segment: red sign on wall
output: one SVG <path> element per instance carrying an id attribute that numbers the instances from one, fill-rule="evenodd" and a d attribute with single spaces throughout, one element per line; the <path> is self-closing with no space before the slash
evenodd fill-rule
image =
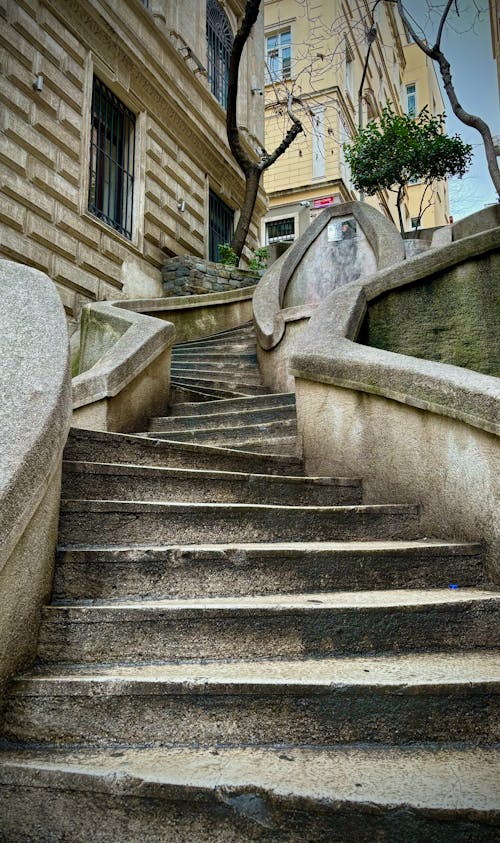
<path id="1" fill-rule="evenodd" d="M 313 200 L 313 208 L 325 208 L 330 206 L 334 204 L 335 200 L 335 196 L 329 196 Z"/>

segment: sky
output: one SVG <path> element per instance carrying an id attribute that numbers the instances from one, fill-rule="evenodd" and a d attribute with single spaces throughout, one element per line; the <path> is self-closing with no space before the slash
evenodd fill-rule
<path id="1" fill-rule="evenodd" d="M 500 135 L 500 111 L 496 64 L 492 54 L 490 23 L 487 0 L 477 0 L 477 4 L 483 12 L 477 17 L 474 2 L 460 2 L 462 13 L 459 20 L 450 17 L 453 26 L 445 29 L 442 41 L 442 49 L 451 66 L 454 85 L 459 101 L 466 110 L 481 117 L 488 123 L 493 135 Z M 443 90 L 446 118 L 446 128 L 449 135 L 459 134 L 462 139 L 473 146 L 473 163 L 463 179 L 453 178 L 449 180 L 450 211 L 455 221 L 497 201 L 497 195 L 488 172 L 482 139 L 478 132 L 459 121 L 453 113 L 447 97 Z M 427 3 L 422 0 L 406 0 L 405 5 L 418 21 L 424 23 L 427 13 Z M 426 24 L 427 41 L 434 43 L 437 27 Z"/>

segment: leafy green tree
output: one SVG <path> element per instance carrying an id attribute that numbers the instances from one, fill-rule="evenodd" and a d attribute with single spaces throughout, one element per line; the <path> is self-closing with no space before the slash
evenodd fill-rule
<path id="1" fill-rule="evenodd" d="M 383 109 L 380 121 L 369 123 L 356 137 L 352 143 L 344 145 L 346 159 L 351 167 L 352 181 L 356 189 L 365 191 L 366 195 L 373 195 L 380 189 L 387 189 L 397 194 L 396 200 L 401 233 L 404 229 L 401 206 L 406 186 L 413 181 L 423 182 L 427 187 L 449 176 L 463 176 L 470 164 L 472 156 L 472 147 L 462 141 L 458 135 L 451 137 L 444 134 L 445 114 L 431 115 L 426 107 L 415 117 L 397 114 L 390 103 Z"/>

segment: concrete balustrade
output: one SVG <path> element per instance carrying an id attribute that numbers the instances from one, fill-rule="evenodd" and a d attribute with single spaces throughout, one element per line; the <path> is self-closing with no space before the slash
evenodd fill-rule
<path id="1" fill-rule="evenodd" d="M 55 286 L 43 272 L 3 259 L 0 263 L 1 326 L 0 335 L 0 495 L 0 698 L 3 683 L 11 674 L 24 668 L 35 656 L 41 607 L 50 597 L 58 522 L 62 452 L 68 433 L 71 416 L 71 389 L 66 319 Z"/>
<path id="2" fill-rule="evenodd" d="M 421 506 L 424 535 L 431 536 L 445 532 L 459 540 L 484 540 L 491 579 L 499 583 L 500 517 L 497 486 L 500 472 L 500 381 L 495 377 L 458 366 L 362 345 L 358 340 L 373 301 L 380 302 L 384 295 L 402 293 L 428 279 L 428 296 L 433 296 L 432 280 L 454 270 L 463 275 L 477 266 L 482 275 L 494 269 L 500 243 L 499 226 L 457 240 L 331 293 L 314 313 L 291 364 L 296 380 L 298 431 L 302 439 L 307 473 L 330 473 L 363 474 L 366 500 L 417 501 Z"/>

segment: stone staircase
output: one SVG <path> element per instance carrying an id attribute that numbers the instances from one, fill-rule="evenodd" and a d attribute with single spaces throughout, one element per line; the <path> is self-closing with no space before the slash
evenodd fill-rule
<path id="1" fill-rule="evenodd" d="M 65 452 L 60 529 L 52 603 L 43 610 L 37 665 L 13 681 L 5 710 L 0 771 L 0 841 L 203 842 L 284 841 L 491 841 L 499 838 L 498 691 L 498 598 L 484 583 L 480 546 L 420 537 L 418 507 L 411 505 L 363 505 L 360 478 L 305 477 L 296 436 L 293 395 L 268 395 L 257 375 L 252 328 L 246 326 L 212 338 L 175 347 L 171 366 L 176 402 L 169 417 L 152 419 L 149 431 L 131 436 L 72 429 Z"/>

